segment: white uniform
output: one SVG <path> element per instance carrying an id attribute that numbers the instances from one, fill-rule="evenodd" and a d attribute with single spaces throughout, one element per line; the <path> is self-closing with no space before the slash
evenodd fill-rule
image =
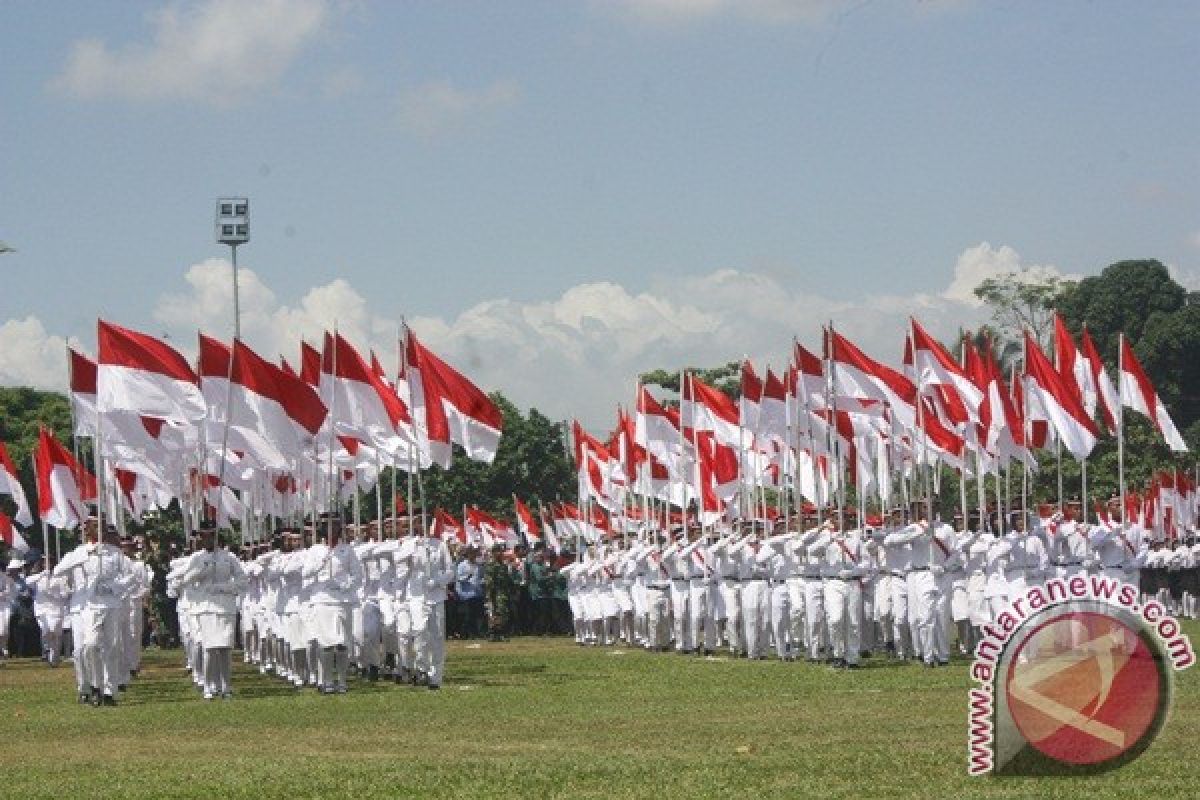
<path id="1" fill-rule="evenodd" d="M 349 653 L 354 641 L 353 610 L 358 601 L 358 593 L 364 581 L 363 567 L 351 545 L 343 542 L 330 547 L 323 544 L 314 545 L 306 552 L 302 575 L 311 582 L 309 598 L 313 628 L 310 635 L 320 649 L 318 665 L 318 685 L 327 693 L 346 691 Z"/>
<path id="2" fill-rule="evenodd" d="M 78 546 L 58 564 L 54 572 L 55 576 L 68 577 L 80 595 L 81 607 L 73 635 L 79 639 L 79 657 L 82 662 L 81 691 L 93 690 L 104 695 L 107 702 L 114 702 L 118 685 L 122 679 L 122 653 L 118 647 L 122 621 L 121 612 L 126 596 L 133 590 L 135 578 L 129 561 L 118 548 L 108 544 L 91 543 Z"/>
<path id="3" fill-rule="evenodd" d="M 425 675 L 431 687 L 440 687 L 443 679 L 445 651 L 445 611 L 446 587 L 455 579 L 455 567 L 443 540 L 420 536 L 414 540 L 410 557 L 410 572 L 408 581 L 409 607 L 414 636 L 416 669 Z"/>
<path id="4" fill-rule="evenodd" d="M 68 597 L 70 593 L 68 580 L 61 576 L 55 576 L 51 570 L 44 570 L 30 578 L 28 582 L 34 588 L 34 613 L 41 631 L 42 645 L 48 661 L 52 666 L 57 666 L 61 657 L 62 635 Z"/>
<path id="5" fill-rule="evenodd" d="M 246 588 L 247 580 L 240 560 L 224 549 L 218 548 L 212 551 L 197 551 L 192 557 L 182 578 L 182 584 L 194 589 L 191 609 L 199 624 L 199 636 L 203 644 L 204 697 L 209 700 L 218 695 L 226 697 L 231 696 L 232 650 L 235 643 L 236 614 L 240 595 Z"/>
<path id="6" fill-rule="evenodd" d="M 847 532 L 835 531 L 830 536 L 829 542 L 824 545 L 825 611 L 827 615 L 832 655 L 835 661 L 854 666 L 859 663 L 861 648 L 862 573 L 865 553 L 860 532 L 856 531 Z"/>

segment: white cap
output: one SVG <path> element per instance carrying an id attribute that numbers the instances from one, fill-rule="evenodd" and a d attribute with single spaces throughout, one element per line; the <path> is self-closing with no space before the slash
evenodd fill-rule
<path id="1" fill-rule="evenodd" d="M 7 566 L 7 570 L 11 570 L 15 569 L 19 570 L 25 567 L 25 563 L 21 560 L 15 557 L 11 559 Z"/>

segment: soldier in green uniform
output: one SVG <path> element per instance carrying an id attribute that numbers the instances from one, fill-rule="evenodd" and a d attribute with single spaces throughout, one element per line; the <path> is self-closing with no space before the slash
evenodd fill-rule
<path id="1" fill-rule="evenodd" d="M 553 579 L 545 559 L 545 549 L 543 544 L 539 543 L 534 546 L 534 550 L 527 563 L 528 589 L 532 611 L 532 633 L 544 636 L 552 631 L 552 611 Z"/>
<path id="2" fill-rule="evenodd" d="M 501 542 L 492 547 L 492 556 L 486 565 L 484 571 L 484 598 L 487 611 L 488 628 L 491 641 L 504 641 L 510 616 L 514 592 L 516 587 L 511 568 L 504 558 L 505 548 Z"/>

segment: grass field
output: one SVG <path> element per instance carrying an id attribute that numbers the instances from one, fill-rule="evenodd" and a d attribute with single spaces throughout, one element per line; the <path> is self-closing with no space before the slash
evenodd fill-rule
<path id="1" fill-rule="evenodd" d="M 0 668 L 0 796 L 16 798 L 171 797 L 438 797 L 604 798 L 619 797 L 1081 797 L 1194 797 L 1200 788 L 1200 669 L 1178 674 L 1175 709 L 1163 733 L 1140 760 L 1116 772 L 1088 778 L 1024 779 L 968 778 L 965 768 L 967 663 L 936 671 L 877 660 L 853 674 L 802 664 L 739 661 L 578 648 L 565 639 L 524 639 L 501 644 L 450 644 L 444 691 L 355 683 L 347 696 L 299 695 L 239 664 L 235 677 L 235 700 L 204 703 L 181 672 L 179 652 L 148 651 L 144 673 L 114 710 L 76 706 L 69 666 L 53 670 L 35 661 L 11 661 Z M 1200 645 L 1200 625 L 1189 623 L 1186 632 Z"/>

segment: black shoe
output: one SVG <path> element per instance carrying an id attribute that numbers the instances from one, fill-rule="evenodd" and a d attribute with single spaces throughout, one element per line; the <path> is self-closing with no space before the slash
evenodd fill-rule
<path id="1" fill-rule="evenodd" d="M 431 683 L 426 687 L 431 691 L 437 691 L 441 688 L 440 684 L 435 684 Z"/>
<path id="2" fill-rule="evenodd" d="M 377 682 L 379 678 L 379 668 L 376 666 L 370 666 L 368 669 L 368 680 L 371 682 Z"/>
<path id="3" fill-rule="evenodd" d="M 127 691 L 127 684 L 122 684 L 118 685 L 118 692 L 123 692 Z"/>
<path id="4" fill-rule="evenodd" d="M 93 689 L 91 695 L 90 702 L 93 707 L 99 707 L 102 701 L 101 698 L 101 693 L 99 689 Z"/>
<path id="5" fill-rule="evenodd" d="M 80 692 L 78 699 L 79 704 L 84 705 L 90 704 L 92 698 L 90 692 Z"/>
<path id="6" fill-rule="evenodd" d="M 102 698 L 101 704 L 104 706 L 109 706 L 114 707 L 118 704 L 112 694 L 104 694 Z"/>
<path id="7" fill-rule="evenodd" d="M 860 664 L 856 663 L 847 663 L 846 666 L 847 669 L 856 670 L 860 668 Z"/>

